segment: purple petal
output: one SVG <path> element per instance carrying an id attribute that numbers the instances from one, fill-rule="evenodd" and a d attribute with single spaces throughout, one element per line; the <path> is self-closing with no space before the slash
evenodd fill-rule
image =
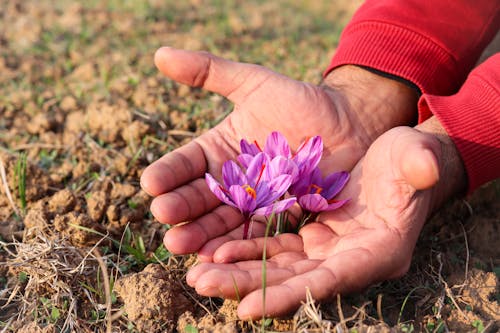
<path id="1" fill-rule="evenodd" d="M 287 175 L 281 175 L 268 182 L 263 182 L 257 186 L 256 190 L 257 196 L 257 207 L 265 206 L 269 204 L 284 195 L 288 189 L 291 183 L 291 176 Z"/>
<path id="2" fill-rule="evenodd" d="M 206 173 L 205 176 L 206 182 L 210 189 L 218 199 L 227 204 L 231 206 L 236 207 L 236 206 L 225 191 L 224 191 L 222 187 L 210 174 Z"/>
<path id="3" fill-rule="evenodd" d="M 259 153 L 251 160 L 247 169 L 246 174 L 248 181 L 250 186 L 255 187 L 255 185 L 262 177 L 269 159 L 266 153 Z"/>
<path id="4" fill-rule="evenodd" d="M 320 212 L 325 210 L 328 208 L 328 204 L 326 199 L 319 194 L 308 194 L 301 196 L 299 199 L 299 205 L 305 210 L 312 212 Z"/>
<path id="5" fill-rule="evenodd" d="M 244 139 L 243 139 L 241 140 L 240 141 L 240 145 L 241 153 L 246 154 L 252 155 L 253 156 L 257 155 L 261 151 L 257 146 L 256 144 L 250 143 Z"/>
<path id="6" fill-rule="evenodd" d="M 296 202 L 296 197 L 291 197 L 293 198 L 290 198 L 275 202 L 276 203 L 263 207 L 262 207 L 254 211 L 254 215 L 268 216 L 272 214 L 273 212 L 277 214 L 289 208 Z"/>
<path id="7" fill-rule="evenodd" d="M 336 196 L 344 187 L 348 181 L 350 177 L 349 173 L 345 171 L 334 173 L 326 177 L 323 183 L 324 191 L 322 194 L 325 198 L 330 199 Z"/>
<path id="8" fill-rule="evenodd" d="M 241 154 L 238 156 L 237 157 L 238 162 L 242 165 L 243 168 L 247 169 L 250 163 L 254 156 L 254 155 L 249 154 L 246 153 L 242 154 Z"/>
<path id="9" fill-rule="evenodd" d="M 269 185 L 267 181 L 263 181 L 258 184 L 255 189 L 256 193 L 256 197 L 257 207 L 260 207 L 266 205 L 271 202 L 275 200 L 277 197 L 273 197 L 272 195 L 273 193 L 269 187 Z"/>
<path id="10" fill-rule="evenodd" d="M 268 183 L 269 188 L 272 193 L 275 193 L 272 195 L 276 195 L 276 197 L 280 197 L 282 195 L 287 191 L 291 184 L 292 177 L 289 175 L 281 175 L 277 177 L 276 177 L 270 181 Z"/>
<path id="11" fill-rule="evenodd" d="M 308 175 L 310 183 L 313 184 L 315 184 L 321 187 L 325 187 L 323 185 L 323 179 L 321 170 L 317 167 L 313 168 Z"/>
<path id="12" fill-rule="evenodd" d="M 281 156 L 277 156 L 271 160 L 267 169 L 268 179 L 271 179 L 279 175 L 287 174 L 292 176 L 292 182 L 298 175 L 298 168 L 295 163 L 291 160 L 287 158 Z"/>
<path id="13" fill-rule="evenodd" d="M 345 204 L 350 201 L 350 199 L 347 199 L 343 200 L 336 200 L 328 205 L 327 209 L 324 210 L 329 211 L 337 209 L 341 207 Z"/>
<path id="14" fill-rule="evenodd" d="M 278 156 L 282 156 L 288 159 L 291 155 L 290 148 L 288 143 L 286 139 L 281 133 L 274 131 L 268 137 L 265 144 L 264 151 L 272 158 Z"/>
<path id="15" fill-rule="evenodd" d="M 242 185 L 248 183 L 245 175 L 240 168 L 234 161 L 228 160 L 223 164 L 222 171 L 223 182 L 225 187 L 228 188 L 232 185 Z"/>
<path id="16" fill-rule="evenodd" d="M 300 197 L 303 195 L 307 194 L 310 184 L 311 186 L 311 181 L 309 176 L 305 176 L 300 178 L 291 185 L 289 189 L 289 193 L 298 197 Z"/>
<path id="17" fill-rule="evenodd" d="M 256 207 L 256 201 L 242 186 L 234 185 L 228 188 L 232 198 L 236 206 L 244 215 L 248 215 L 254 211 Z"/>
<path id="18" fill-rule="evenodd" d="M 321 158 L 322 153 L 323 149 L 323 144 L 322 140 L 320 136 L 315 136 L 315 137 L 308 139 L 300 145 L 293 159 L 299 167 L 299 171 L 301 175 L 309 174 L 318 164 Z"/>

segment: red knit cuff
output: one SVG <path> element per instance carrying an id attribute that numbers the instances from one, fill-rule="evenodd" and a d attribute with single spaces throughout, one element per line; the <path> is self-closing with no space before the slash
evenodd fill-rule
<path id="1" fill-rule="evenodd" d="M 463 81 L 464 77 L 450 53 L 446 49 L 430 39 L 414 31 L 391 24 L 374 21 L 366 21 L 347 26 L 342 34 L 340 43 L 324 75 L 328 74 L 331 70 L 342 65 L 352 64 L 371 67 L 384 72 L 401 77 L 417 85 L 423 93 L 429 93 L 439 95 L 449 95 L 455 92 Z"/>
<path id="2" fill-rule="evenodd" d="M 486 182 L 500 177 L 500 137 L 499 133 L 500 123 L 500 91 L 482 75 L 471 75 L 458 94 L 448 97 L 428 95 L 423 95 L 419 102 L 419 114 L 434 114 L 438 119 L 456 146 L 462 158 L 468 177 L 468 189 L 469 193 Z"/>

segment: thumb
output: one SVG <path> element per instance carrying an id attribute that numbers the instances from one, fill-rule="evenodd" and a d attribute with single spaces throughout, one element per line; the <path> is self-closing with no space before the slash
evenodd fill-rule
<path id="1" fill-rule="evenodd" d="M 396 154 L 396 158 L 399 159 L 398 163 L 401 174 L 408 184 L 418 190 L 422 190 L 427 189 L 435 185 L 439 179 L 439 159 L 441 148 L 438 139 L 428 134 L 424 134 L 417 131 L 414 131 L 406 136 L 400 138 L 397 143 Z"/>
<path id="2" fill-rule="evenodd" d="M 261 66 L 236 62 L 217 57 L 207 52 L 198 52 L 176 49 L 168 47 L 162 47 L 155 52 L 154 59 L 155 65 L 166 76 L 180 83 L 186 84 L 195 87 L 199 87 L 222 95 L 229 99 L 234 103 L 238 103 L 250 93 L 267 78 L 272 75 L 271 71 Z"/>

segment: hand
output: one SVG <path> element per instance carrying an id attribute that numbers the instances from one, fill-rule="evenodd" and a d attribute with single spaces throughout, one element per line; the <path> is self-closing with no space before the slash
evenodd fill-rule
<path id="1" fill-rule="evenodd" d="M 196 252 L 209 240 L 226 234 L 240 225 L 242 220 L 234 209 L 222 205 L 209 190 L 203 178 L 206 171 L 220 178 L 222 163 L 238 155 L 240 139 L 256 140 L 261 144 L 272 130 L 281 131 L 294 149 L 308 136 L 320 135 L 324 140 L 323 171 L 350 170 L 366 150 L 373 140 L 386 130 L 398 125 L 410 123 L 415 115 L 416 95 L 414 91 L 399 82 L 376 75 L 355 66 L 343 66 L 330 73 L 321 86 L 296 81 L 259 66 L 228 61 L 203 52 L 184 51 L 165 47 L 158 50 L 155 56 L 155 64 L 167 76 L 178 82 L 206 89 L 221 94 L 234 103 L 234 111 L 217 126 L 190 143 L 164 156 L 146 168 L 141 177 L 141 185 L 146 192 L 155 197 L 151 205 L 151 210 L 156 219 L 162 223 L 175 224 L 185 221 L 193 222 L 169 230 L 165 237 L 165 244 L 171 252 L 180 254 Z"/>
<path id="2" fill-rule="evenodd" d="M 326 299 L 338 293 L 346 293 L 362 289 L 375 282 L 402 276 L 409 268 L 413 250 L 422 227 L 429 215 L 447 198 L 465 188 L 465 173 L 457 152 L 436 120 L 432 119 L 415 129 L 407 127 L 400 127 L 390 130 L 375 141 L 366 154 L 352 172 L 350 182 L 341 194 L 343 198 L 351 197 L 352 202 L 337 210 L 319 215 L 316 222 L 305 225 L 298 235 L 284 234 L 266 240 L 267 287 L 265 304 L 263 303 L 261 273 L 264 238 L 228 241 L 218 247 L 211 246 L 211 242 L 218 243 L 217 239 L 210 241 L 202 251 L 207 258 L 211 256 L 213 263 L 203 263 L 189 270 L 187 281 L 200 295 L 236 298 L 236 285 L 241 301 L 238 308 L 238 316 L 243 319 L 256 319 L 261 317 L 283 315 L 298 308 L 306 297 L 306 287 L 310 290 L 312 297 L 317 300 Z"/>

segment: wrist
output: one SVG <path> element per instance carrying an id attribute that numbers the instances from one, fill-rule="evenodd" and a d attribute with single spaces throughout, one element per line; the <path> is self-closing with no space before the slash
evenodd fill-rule
<path id="1" fill-rule="evenodd" d="M 352 122 L 358 126 L 358 130 L 364 132 L 362 137 L 367 138 L 367 148 L 379 136 L 391 128 L 402 125 L 411 126 L 416 124 L 417 116 L 417 105 L 419 94 L 417 90 L 399 80 L 376 74 L 372 71 L 353 65 L 345 65 L 332 70 L 324 79 L 322 85 L 326 92 L 330 94 L 339 112 L 343 112 Z"/>

